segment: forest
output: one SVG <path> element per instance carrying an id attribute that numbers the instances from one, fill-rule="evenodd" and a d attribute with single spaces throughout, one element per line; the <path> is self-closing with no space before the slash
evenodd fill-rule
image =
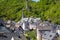
<path id="1" fill-rule="evenodd" d="M 22 9 L 24 8 L 25 9 L 24 12 L 25 17 L 35 17 L 38 18 L 36 17 L 43 19 L 41 20 L 45 21 L 49 19 L 52 23 L 59 24 L 60 24 L 60 0 L 40 0 L 37 2 L 31 0 L 0 0 L 0 18 L 3 18 L 5 20 L 9 20 L 16 21 L 16 22 L 20 20 L 22 15 Z M 27 1 L 27 5 L 28 5 L 26 10 L 26 1 Z"/>

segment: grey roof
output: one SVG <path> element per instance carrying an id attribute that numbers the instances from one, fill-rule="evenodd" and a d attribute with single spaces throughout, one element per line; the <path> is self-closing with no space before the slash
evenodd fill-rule
<path id="1" fill-rule="evenodd" d="M 38 29 L 43 30 L 52 30 L 53 31 L 57 29 L 60 29 L 60 25 L 58 25 L 51 23 L 47 21 L 40 23 L 38 27 Z"/>
<path id="2" fill-rule="evenodd" d="M 57 28 L 55 29 L 60 30 L 60 25 L 57 25 Z"/>
<path id="3" fill-rule="evenodd" d="M 9 33 L 11 32 L 4 27 L 3 26 L 0 30 L 0 33 Z"/>
<path id="4" fill-rule="evenodd" d="M 38 29 L 43 30 L 51 30 L 51 26 L 50 23 L 47 23 L 43 22 L 38 25 Z"/>
<path id="5" fill-rule="evenodd" d="M 56 33 L 54 33 L 51 31 L 45 31 L 45 33 L 41 36 L 45 39 L 52 40 L 56 35 Z"/>
<path id="6" fill-rule="evenodd" d="M 22 26 L 21 24 L 22 27 L 24 22 L 26 28 L 28 29 L 29 28 L 29 24 L 32 25 L 36 25 L 40 23 L 40 18 L 25 18 L 21 19 Z"/>
<path id="7" fill-rule="evenodd" d="M 27 21 L 30 22 L 34 22 L 41 21 L 41 19 L 39 18 L 24 18 L 20 20 L 22 21 L 21 22 Z"/>

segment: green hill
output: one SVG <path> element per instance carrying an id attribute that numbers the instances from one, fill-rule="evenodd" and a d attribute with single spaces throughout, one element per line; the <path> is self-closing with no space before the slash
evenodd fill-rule
<path id="1" fill-rule="evenodd" d="M 39 2 L 35 2 L 30 0 L 28 0 L 28 4 L 29 12 L 28 9 L 25 9 L 24 13 L 25 17 L 31 17 L 31 16 L 35 17 L 39 17 L 43 20 L 45 20 L 50 19 L 51 21 L 52 22 L 58 24 L 60 24 L 60 0 L 40 0 Z M 2 19 L 6 20 L 10 19 L 11 20 L 17 21 L 21 19 L 22 8 L 25 8 L 26 4 L 26 1 L 24 0 L 0 0 L 0 18 L 4 18 Z"/>

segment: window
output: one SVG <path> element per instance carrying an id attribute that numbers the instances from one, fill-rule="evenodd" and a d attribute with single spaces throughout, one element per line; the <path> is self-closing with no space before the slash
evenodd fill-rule
<path id="1" fill-rule="evenodd" d="M 52 35 L 49 36 L 52 37 Z"/>
<path id="2" fill-rule="evenodd" d="M 46 35 L 45 33 L 44 35 Z"/>

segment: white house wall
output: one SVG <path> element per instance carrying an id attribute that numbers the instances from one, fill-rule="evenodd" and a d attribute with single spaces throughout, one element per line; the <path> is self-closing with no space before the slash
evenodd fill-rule
<path id="1" fill-rule="evenodd" d="M 30 29 L 36 29 L 36 25 L 31 24 L 29 25 Z"/>
<path id="2" fill-rule="evenodd" d="M 55 31 L 60 35 L 60 30 Z"/>
<path id="3" fill-rule="evenodd" d="M 25 31 L 25 23 L 23 23 L 22 27 Z"/>

